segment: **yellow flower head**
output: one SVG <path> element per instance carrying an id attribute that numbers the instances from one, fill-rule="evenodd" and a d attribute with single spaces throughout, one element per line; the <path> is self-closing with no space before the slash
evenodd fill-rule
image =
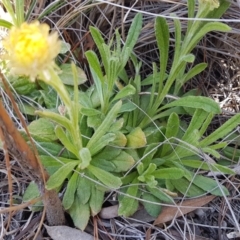
<path id="1" fill-rule="evenodd" d="M 9 66 L 13 74 L 30 76 L 30 79 L 33 80 L 41 73 L 45 75 L 48 71 L 49 67 L 54 67 L 54 58 L 59 54 L 61 42 L 58 39 L 57 33 L 49 34 L 49 26 L 46 24 L 41 24 L 37 21 L 32 23 L 24 23 L 19 27 L 12 27 L 10 31 L 8 36 L 3 40 L 3 45 L 7 53 L 6 59 L 9 60 Z"/>

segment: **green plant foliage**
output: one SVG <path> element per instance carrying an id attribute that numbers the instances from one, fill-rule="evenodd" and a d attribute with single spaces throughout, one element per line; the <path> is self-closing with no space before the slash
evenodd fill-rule
<path id="1" fill-rule="evenodd" d="M 227 188 L 221 185 L 217 180 L 198 173 L 199 169 L 227 174 L 235 174 L 233 170 L 218 163 L 205 161 L 206 156 L 217 161 L 221 156 L 219 150 L 230 158 L 236 153 L 232 160 L 238 160 L 240 152 L 227 145 L 224 138 L 240 124 L 240 114 L 236 115 L 210 134 L 206 133 L 210 123 L 215 115 L 221 113 L 221 109 L 215 101 L 203 96 L 196 96 L 193 90 L 182 95 L 182 85 L 207 68 L 207 63 L 200 63 L 194 66 L 195 56 L 191 53 L 200 40 L 210 31 L 220 31 L 225 32 L 231 30 L 226 24 L 215 22 L 209 22 L 194 20 L 188 21 L 186 34 L 183 32 L 180 20 L 174 19 L 175 37 L 175 45 L 173 62 L 169 64 L 170 31 L 166 19 L 157 16 L 154 27 L 157 45 L 159 50 L 160 64 L 153 63 L 153 72 L 143 80 L 141 76 L 141 64 L 133 52 L 142 28 L 142 14 L 136 14 L 129 30 L 124 45 L 117 29 L 112 40 L 107 44 L 98 29 L 90 26 L 90 32 L 97 47 L 97 51 L 88 50 L 85 54 L 89 66 L 94 84 L 86 89 L 81 84 L 87 80 L 85 74 L 73 64 L 66 64 L 61 66 L 62 73 L 58 75 L 54 71 L 51 75 L 55 81 L 49 85 L 40 81 L 38 85 L 32 84 L 25 84 L 26 78 L 18 82 L 13 81 L 13 86 L 19 94 L 26 94 L 47 109 L 35 112 L 40 118 L 29 125 L 29 131 L 38 142 L 38 151 L 44 166 L 50 175 L 46 185 L 46 189 L 56 189 L 60 191 L 62 186 L 66 189 L 62 201 L 65 210 L 69 212 L 76 227 L 84 230 L 90 217 L 98 214 L 101 209 L 106 191 L 117 190 L 118 194 L 119 207 L 118 214 L 124 216 L 130 216 L 136 212 L 141 203 L 150 215 L 157 217 L 161 210 L 161 203 L 174 203 L 174 199 L 179 193 L 187 197 L 195 197 L 208 193 L 219 196 L 225 196 L 229 194 Z M 220 7 L 215 9 L 207 3 L 201 3 L 195 12 L 195 4 L 193 0 L 188 0 L 188 14 L 190 18 L 221 17 L 229 5 L 223 2 Z M 135 76 L 129 78 L 125 68 L 128 61 L 132 63 Z M 61 99 L 64 111 L 58 111 L 58 98 Z M 182 114 L 190 117 L 189 123 L 182 119 Z M 192 66 L 191 70 L 187 68 L 189 62 Z"/>

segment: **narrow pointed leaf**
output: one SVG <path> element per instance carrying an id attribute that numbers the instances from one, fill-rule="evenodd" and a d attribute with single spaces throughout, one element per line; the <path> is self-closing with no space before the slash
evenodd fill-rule
<path id="1" fill-rule="evenodd" d="M 69 138 L 68 138 L 66 134 L 62 128 L 63 127 L 57 126 L 56 125 L 55 132 L 55 133 L 58 138 L 67 150 L 73 153 L 78 159 L 78 152 L 76 146 L 72 144 Z"/>
<path id="2" fill-rule="evenodd" d="M 73 170 L 79 162 L 77 161 L 72 161 L 64 165 L 59 169 L 51 176 L 47 182 L 46 186 L 47 187 L 45 188 L 49 190 L 54 189 L 61 186 L 63 182 L 67 177 Z"/>
<path id="3" fill-rule="evenodd" d="M 122 105 L 122 102 L 120 101 L 118 101 L 111 109 L 105 118 L 102 123 L 97 129 L 94 134 L 89 141 L 87 145 L 91 153 L 91 148 L 99 141 L 102 136 L 106 134 L 106 133 L 109 129 L 112 123 L 113 123 L 117 116 Z"/>
<path id="4" fill-rule="evenodd" d="M 89 180 L 84 177 L 79 176 L 78 181 L 77 188 L 77 192 L 78 200 L 81 204 L 85 204 L 89 201 L 91 194 L 91 188 L 92 184 Z"/>
<path id="5" fill-rule="evenodd" d="M 198 169 L 206 170 L 211 171 L 219 172 L 227 174 L 235 174 L 235 172 L 229 168 L 218 164 L 212 164 L 208 163 L 198 160 L 181 160 L 181 163 L 186 166 Z"/>
<path id="6" fill-rule="evenodd" d="M 185 50 L 185 52 L 191 52 L 192 50 L 200 40 L 201 39 L 209 32 L 213 31 L 226 32 L 230 31 L 232 29 L 229 26 L 223 23 L 217 22 L 208 22 L 210 23 L 206 23 L 196 34 L 192 39 L 190 43 Z"/>
<path id="7" fill-rule="evenodd" d="M 172 168 L 166 168 L 162 169 L 159 169 L 153 172 L 152 174 L 155 178 L 162 179 L 179 179 L 183 177 L 184 175 L 184 171 L 182 169 Z"/>
<path id="8" fill-rule="evenodd" d="M 120 187 L 122 184 L 120 178 L 116 177 L 112 174 L 101 169 L 93 166 L 91 165 L 89 165 L 88 169 L 96 178 L 100 180 L 103 184 L 112 189 L 116 189 Z"/>
<path id="9" fill-rule="evenodd" d="M 154 196 L 154 195 L 147 193 L 143 193 L 142 197 L 141 198 L 147 201 L 142 201 L 142 203 L 144 206 L 144 207 L 150 216 L 151 215 L 153 217 L 158 217 L 158 216 L 160 213 L 162 208 L 160 204 L 159 203 L 159 199 Z M 151 203 L 148 202 L 153 202 Z"/>
<path id="10" fill-rule="evenodd" d="M 53 121 L 54 121 L 64 127 L 70 132 L 71 132 L 72 124 L 70 120 L 65 117 L 53 112 L 47 111 L 35 111 L 35 114 L 39 115 L 39 116 L 47 118 L 52 120 Z"/>
<path id="11" fill-rule="evenodd" d="M 191 69 L 184 75 L 184 79 L 182 81 L 183 84 L 187 82 L 187 81 L 191 79 L 195 76 L 203 71 L 207 66 L 207 64 L 205 63 L 201 63 L 199 64 L 198 64 Z"/>
<path id="12" fill-rule="evenodd" d="M 94 216 L 100 212 L 101 210 L 104 198 L 104 191 L 98 190 L 95 185 L 92 185 L 91 192 L 91 197 L 89 203 L 91 211 L 92 216 Z"/>
<path id="13" fill-rule="evenodd" d="M 75 171 L 74 173 L 71 177 L 67 185 L 67 188 L 65 193 L 63 199 L 62 203 L 65 210 L 69 209 L 72 205 L 74 201 L 75 197 L 75 193 L 77 189 L 78 175 L 77 171 L 76 173 Z"/>
<path id="14" fill-rule="evenodd" d="M 195 177 L 194 175 L 193 182 L 194 184 L 205 191 L 217 196 L 228 196 L 229 194 L 229 192 L 226 187 L 223 186 L 219 183 L 214 180 L 200 175 L 196 175 Z"/>
<path id="15" fill-rule="evenodd" d="M 168 104 L 161 108 L 161 110 L 172 107 L 179 106 L 205 110 L 206 112 L 218 114 L 221 113 L 221 110 L 218 103 L 217 103 L 213 100 L 209 98 L 200 96 L 185 96 L 187 97 L 183 97 Z"/>
<path id="16" fill-rule="evenodd" d="M 168 25 L 165 19 L 161 17 L 157 17 L 155 23 L 155 33 L 158 47 L 160 54 L 160 82 L 162 83 L 165 77 L 165 74 L 168 60 L 169 56 L 168 57 L 169 47 L 169 40 L 170 38 Z"/>
<path id="17" fill-rule="evenodd" d="M 79 155 L 82 161 L 82 163 L 80 165 L 80 169 L 84 169 L 88 167 L 92 159 L 91 156 L 91 154 L 88 148 L 83 148 L 79 151 Z"/>
<path id="18" fill-rule="evenodd" d="M 175 180 L 171 180 L 171 184 L 180 192 L 185 196 L 190 197 L 196 197 L 205 194 L 205 191 L 198 187 L 192 183 L 190 183 L 187 179 L 183 178 L 181 179 Z"/>
<path id="19" fill-rule="evenodd" d="M 119 198 L 119 207 L 118 211 L 119 215 L 126 217 L 130 216 L 136 212 L 138 208 L 138 200 L 137 200 L 133 197 L 137 197 L 138 193 L 138 187 L 137 182 L 135 179 L 133 182 L 134 185 L 129 186 L 126 192 L 126 194 L 129 196 L 124 195 Z"/>
<path id="20" fill-rule="evenodd" d="M 95 155 L 97 153 L 102 149 L 107 146 L 110 142 L 114 141 L 116 136 L 115 135 L 114 133 L 107 133 L 107 134 L 103 136 L 97 141 L 96 141 L 94 146 L 92 146 L 90 150 L 91 154 L 91 155 Z"/>
<path id="21" fill-rule="evenodd" d="M 134 18 L 130 27 L 129 30 L 125 44 L 122 51 L 122 68 L 125 66 L 129 58 L 131 53 L 132 53 L 133 48 L 135 45 L 138 39 L 142 26 L 142 14 L 140 13 L 138 13 Z"/>
<path id="22" fill-rule="evenodd" d="M 206 147 L 211 144 L 215 142 L 215 141 L 224 137 L 228 134 L 240 124 L 240 114 L 237 114 L 235 115 L 222 125 L 216 130 L 208 136 L 203 140 L 200 142 L 200 146 L 202 147 Z"/>
<path id="23" fill-rule="evenodd" d="M 135 94 L 136 90 L 133 86 L 129 84 L 119 91 L 113 99 L 112 101 L 119 100 L 117 99 L 122 99 Z"/>
<path id="24" fill-rule="evenodd" d="M 79 202 L 77 197 L 76 197 L 74 202 L 70 209 L 69 208 L 69 213 L 73 221 L 75 226 L 83 231 L 87 225 L 90 217 L 90 211 L 89 204 L 83 204 Z"/>
<path id="25" fill-rule="evenodd" d="M 167 153 L 173 149 L 170 142 L 172 140 L 169 140 L 169 139 L 173 137 L 176 137 L 178 133 L 180 125 L 179 118 L 177 114 L 176 113 L 172 113 L 169 117 L 167 124 L 165 135 L 166 140 L 168 140 L 170 141 L 163 145 L 161 153 L 161 156 L 163 156 Z"/>

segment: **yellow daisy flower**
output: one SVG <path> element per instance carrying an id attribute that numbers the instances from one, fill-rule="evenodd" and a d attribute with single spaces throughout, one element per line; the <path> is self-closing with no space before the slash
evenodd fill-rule
<path id="1" fill-rule="evenodd" d="M 12 73 L 19 75 L 24 75 L 29 76 L 33 82 L 39 74 L 43 74 L 47 79 L 48 69 L 55 66 L 54 59 L 59 53 L 61 44 L 59 39 L 57 33 L 49 34 L 50 27 L 46 24 L 41 24 L 37 21 L 32 23 L 24 23 L 19 27 L 14 26 L 10 29 L 9 34 L 3 41 L 3 45 L 7 53 L 5 59 L 10 61 L 8 63 Z"/>

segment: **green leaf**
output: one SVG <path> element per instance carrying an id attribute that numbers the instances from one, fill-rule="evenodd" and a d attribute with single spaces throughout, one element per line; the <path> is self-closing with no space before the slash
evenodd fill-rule
<path id="1" fill-rule="evenodd" d="M 24 76 L 18 77 L 13 76 L 15 77 L 11 77 L 10 80 L 12 86 L 16 91 L 18 94 L 23 95 L 28 95 L 32 93 L 33 91 L 37 89 L 37 84 L 30 81 L 28 77 Z"/>
<path id="2" fill-rule="evenodd" d="M 195 56 L 192 54 L 188 54 L 186 55 L 181 57 L 180 60 L 181 61 L 183 61 L 189 63 L 193 63 L 195 59 Z"/>
<path id="3" fill-rule="evenodd" d="M 240 121 L 240 114 L 236 114 L 232 117 L 226 122 L 222 125 L 216 130 L 200 142 L 200 146 L 202 147 L 206 147 L 211 144 L 215 142 L 215 141 L 224 137 L 228 134 L 239 125 Z"/>
<path id="4" fill-rule="evenodd" d="M 181 34 L 182 30 L 181 27 L 181 23 L 179 19 L 178 18 L 174 18 L 175 35 L 175 46 L 174 55 L 174 59 L 180 59 L 181 47 Z M 176 17 L 176 14 L 171 14 L 175 17 Z"/>
<path id="5" fill-rule="evenodd" d="M 35 116 L 35 112 L 37 108 L 28 104 L 26 104 L 22 102 L 19 104 L 18 103 L 19 110 L 25 115 Z"/>
<path id="6" fill-rule="evenodd" d="M 218 114 L 221 113 L 221 110 L 218 103 L 217 103 L 213 100 L 209 98 L 200 96 L 186 96 L 172 102 L 163 106 L 160 110 L 161 110 L 172 107 L 179 106 L 193 108 L 198 109 L 202 109 L 207 112 L 212 113 Z"/>
<path id="7" fill-rule="evenodd" d="M 40 90 L 39 93 L 40 93 L 42 98 L 43 98 L 44 104 L 46 105 L 46 109 L 56 109 L 57 101 L 58 101 L 58 97 L 57 92 L 49 87 L 49 89 L 45 90 Z"/>
<path id="8" fill-rule="evenodd" d="M 125 172 L 129 170 L 134 164 L 135 162 L 132 156 L 123 151 L 121 151 L 121 153 L 111 161 L 116 167 L 117 168 L 113 171 L 116 172 Z"/>
<path id="9" fill-rule="evenodd" d="M 49 190 L 54 189 L 61 186 L 64 181 L 67 177 L 73 170 L 79 162 L 77 161 L 72 161 L 64 165 L 59 169 L 51 176 L 50 177 L 46 184 L 46 189 Z"/>
<path id="10" fill-rule="evenodd" d="M 183 178 L 176 180 L 171 180 L 171 184 L 180 192 L 184 195 L 188 197 L 196 197 L 205 194 L 205 191 L 198 187 L 192 183 L 190 183 L 187 179 Z"/>
<path id="11" fill-rule="evenodd" d="M 214 116 L 214 114 L 210 113 L 209 114 L 202 125 L 199 131 L 201 137 L 202 136 L 203 136 L 206 131 L 211 123 Z"/>
<path id="12" fill-rule="evenodd" d="M 194 184 L 205 191 L 217 196 L 228 196 L 229 194 L 229 192 L 227 188 L 223 186 L 219 183 L 214 180 L 200 175 L 195 175 L 197 176 L 194 176 L 193 180 L 192 180 Z"/>
<path id="13" fill-rule="evenodd" d="M 35 182 L 31 182 L 26 189 L 23 196 L 23 202 L 27 202 L 36 198 L 40 197 L 41 195 L 38 187 L 36 183 Z M 36 212 L 34 211 L 38 212 L 36 211 L 42 211 L 43 207 L 43 203 L 42 201 L 38 201 L 38 202 L 34 204 L 30 207 L 31 211 Z"/>
<path id="14" fill-rule="evenodd" d="M 15 2 L 15 9 L 16 15 L 18 26 L 19 26 L 23 23 L 25 19 L 24 18 L 24 0 L 19 0 Z"/>
<path id="15" fill-rule="evenodd" d="M 151 144 L 150 144 L 146 147 L 142 156 L 142 163 L 144 164 L 144 168 L 146 169 L 152 161 L 153 156 L 154 156 L 158 149 L 159 143 L 153 143 Z"/>
<path id="16" fill-rule="evenodd" d="M 62 201 L 63 206 L 65 210 L 69 209 L 72 205 L 74 201 L 75 195 L 75 193 L 77 189 L 78 178 L 79 174 L 76 172 L 74 172 L 69 181 L 67 185 L 67 188 Z"/>
<path id="17" fill-rule="evenodd" d="M 94 216 L 100 212 L 101 210 L 104 198 L 104 191 L 98 190 L 95 185 L 92 185 L 91 190 L 91 197 L 89 203 L 91 211 L 92 216 Z"/>
<path id="18" fill-rule="evenodd" d="M 92 159 L 91 154 L 88 148 L 82 148 L 81 150 L 80 148 L 79 155 L 82 161 L 80 165 L 80 169 L 84 169 L 88 167 Z"/>
<path id="19" fill-rule="evenodd" d="M 236 147 L 231 147 L 227 146 L 229 147 L 225 147 L 223 150 L 224 155 L 233 161 L 237 161 L 238 162 L 240 158 L 240 149 L 237 149 L 237 145 Z"/>
<path id="20" fill-rule="evenodd" d="M 102 151 L 95 155 L 94 155 L 93 159 L 95 160 L 102 159 L 111 160 L 115 158 L 121 153 L 121 149 L 119 148 L 114 147 L 110 146 L 106 146 Z"/>
<path id="21" fill-rule="evenodd" d="M 74 86 L 73 75 L 71 64 L 70 64 L 66 63 L 68 64 L 63 64 L 60 66 L 61 72 L 59 75 L 59 76 L 63 83 L 67 85 Z M 77 72 L 78 76 L 77 83 L 79 85 L 85 83 L 87 81 L 87 77 L 83 70 L 78 67 L 75 68 L 77 68 Z"/>
<path id="22" fill-rule="evenodd" d="M 144 80 L 141 81 L 141 86 L 145 86 L 150 85 L 152 86 L 154 82 L 155 77 L 156 78 L 159 79 L 160 75 L 160 73 L 158 72 L 154 73 L 156 74 L 151 74 L 147 76 Z M 166 79 L 168 75 L 166 73 L 165 76 L 164 80 Z"/>
<path id="23" fill-rule="evenodd" d="M 145 194 L 144 192 L 141 198 L 147 201 L 142 201 L 142 203 L 144 206 L 144 207 L 150 216 L 151 215 L 153 217 L 158 217 L 159 213 L 160 214 L 162 206 L 161 208 L 161 204 L 160 206 L 159 202 L 158 198 L 157 198 L 151 194 L 145 192 Z M 152 202 L 153 203 L 145 202 L 148 201 Z"/>
<path id="24" fill-rule="evenodd" d="M 28 129 L 31 135 L 35 140 L 39 141 L 50 142 L 54 141 L 58 139 L 54 131 L 54 124 L 50 121 L 48 119 L 40 118 L 36 120 L 31 122 L 28 127 Z"/>
<path id="25" fill-rule="evenodd" d="M 96 141 L 94 146 L 92 146 L 90 150 L 91 154 L 91 155 L 95 155 L 97 153 L 102 149 L 107 146 L 110 142 L 114 141 L 116 136 L 114 133 L 107 133 L 107 134 L 103 136 L 97 141 Z"/>
<path id="26" fill-rule="evenodd" d="M 124 119 L 122 118 L 117 119 L 115 122 L 112 123 L 112 124 L 110 128 L 109 127 L 109 132 L 114 132 L 115 134 L 115 132 L 120 130 L 123 126 L 124 122 Z"/>
<path id="27" fill-rule="evenodd" d="M 211 155 L 217 159 L 219 159 L 221 156 L 219 152 L 213 149 L 208 147 L 206 147 L 202 148 L 202 150 L 203 152 L 208 154 Z"/>
<path id="28" fill-rule="evenodd" d="M 168 120 L 165 134 L 165 138 L 167 141 L 167 143 L 163 145 L 161 152 L 161 156 L 164 156 L 172 150 L 173 148 L 170 141 L 172 141 L 169 139 L 176 137 L 178 133 L 180 125 L 179 118 L 177 114 L 176 113 L 172 113 L 169 117 Z"/>
<path id="29" fill-rule="evenodd" d="M 118 131 L 113 134 L 115 134 L 115 138 L 111 143 L 111 145 L 118 147 L 125 147 L 127 143 L 127 139 L 126 137 L 122 132 Z"/>
<path id="30" fill-rule="evenodd" d="M 194 18 L 195 8 L 195 1 L 193 0 L 188 0 L 187 3 L 188 14 L 188 18 Z M 187 22 L 187 31 L 186 36 L 188 33 L 191 28 L 193 21 L 194 20 L 190 20 L 188 21 Z"/>
<path id="31" fill-rule="evenodd" d="M 104 105 L 103 98 L 103 90 L 102 86 L 104 82 L 104 79 L 102 71 L 100 66 L 101 66 L 98 58 L 96 54 L 92 51 L 87 51 L 85 54 L 86 57 L 90 66 L 90 68 L 93 78 L 97 91 L 100 102 L 102 106 Z"/>
<path id="32" fill-rule="evenodd" d="M 29 201 L 33 199 L 41 196 L 40 192 L 36 183 L 35 182 L 31 182 L 28 186 L 24 193 L 23 198 L 23 202 L 25 202 Z"/>
<path id="33" fill-rule="evenodd" d="M 48 118 L 64 127 L 70 132 L 71 132 L 72 124 L 70 120 L 65 117 L 53 112 L 49 111 L 35 111 L 35 114 L 45 118 Z"/>
<path id="34" fill-rule="evenodd" d="M 212 31 L 227 32 L 231 30 L 231 28 L 227 25 L 223 23 L 217 22 L 210 22 L 208 23 L 207 23 L 197 31 L 195 36 L 192 37 L 191 41 L 188 45 L 184 51 L 187 52 L 187 53 L 192 51 L 192 50 L 196 45 L 207 33 Z"/>
<path id="35" fill-rule="evenodd" d="M 10 29 L 13 25 L 13 24 L 8 21 L 4 20 L 5 19 L 0 19 L 0 26 L 6 28 Z"/>
<path id="36" fill-rule="evenodd" d="M 87 126 L 94 129 L 95 131 L 102 123 L 102 122 L 104 119 L 103 115 L 93 115 L 95 116 L 91 116 L 87 117 Z"/>
<path id="37" fill-rule="evenodd" d="M 182 84 L 186 83 L 187 81 L 191 79 L 195 76 L 200 73 L 204 70 L 205 70 L 208 65 L 206 64 L 208 63 L 200 63 L 198 64 L 191 69 L 186 73 L 181 81 L 182 81 Z"/>
<path id="38" fill-rule="evenodd" d="M 193 145 L 197 146 L 198 144 L 198 142 L 201 136 L 199 131 L 197 130 L 200 129 L 205 120 L 208 118 L 209 114 L 205 111 L 201 109 L 196 109 L 189 125 L 183 137 L 182 136 L 182 140 L 187 142 Z M 193 139 L 195 134 L 196 137 L 193 141 L 192 137 Z"/>
<path id="39" fill-rule="evenodd" d="M 92 154 L 92 149 L 96 143 L 100 140 L 102 136 L 106 134 L 106 133 L 109 129 L 112 123 L 115 119 L 116 118 L 119 111 L 122 105 L 122 102 L 120 101 L 118 101 L 111 109 L 105 118 L 102 123 L 97 129 L 94 134 L 89 141 L 87 145 L 87 146 Z"/>
<path id="40" fill-rule="evenodd" d="M 144 133 L 140 127 L 138 127 L 134 128 L 126 137 L 127 137 L 127 147 L 134 148 L 140 148 L 145 146 L 146 144 L 146 137 Z"/>
<path id="41" fill-rule="evenodd" d="M 134 102 L 129 101 L 129 102 L 123 104 L 119 111 L 119 113 L 130 112 L 131 112 L 137 108 L 136 104 L 132 103 Z"/>
<path id="42" fill-rule="evenodd" d="M 206 170 L 211 171 L 217 172 L 221 172 L 225 174 L 235 174 L 235 172 L 229 168 L 218 164 L 212 164 L 208 163 L 198 160 L 185 160 L 181 159 L 181 163 L 186 166 L 198 169 Z"/>
<path id="43" fill-rule="evenodd" d="M 124 68 L 132 52 L 133 48 L 137 41 L 142 27 L 142 15 L 141 13 L 137 13 L 132 21 L 132 23 L 129 29 L 128 35 L 123 48 L 122 51 L 122 68 Z"/>
<path id="44" fill-rule="evenodd" d="M 73 204 L 69 210 L 69 213 L 73 221 L 75 226 L 83 231 L 87 225 L 89 220 L 90 214 L 90 210 L 89 205 L 88 203 L 84 204 L 80 203 L 77 196 L 76 196 Z"/>
<path id="45" fill-rule="evenodd" d="M 152 174 L 155 178 L 160 179 L 179 179 L 183 177 L 184 175 L 184 171 L 182 169 L 174 168 L 166 168 L 162 169 L 159 169 L 153 172 Z"/>
<path id="46" fill-rule="evenodd" d="M 69 51 L 71 50 L 71 45 L 68 43 L 62 40 L 59 41 L 61 41 L 61 45 L 60 54 L 65 54 Z"/>
<path id="47" fill-rule="evenodd" d="M 139 175 L 138 180 L 144 182 L 146 181 L 145 177 L 151 176 L 152 173 L 155 172 L 155 171 L 157 167 L 155 164 L 151 163 L 149 164 L 144 172 L 142 172 L 142 164 L 141 162 L 138 166 L 138 169 L 137 167 L 140 177 Z M 154 182 L 154 179 L 153 180 Z"/>
<path id="48" fill-rule="evenodd" d="M 83 115 L 88 116 L 92 117 L 91 116 L 101 115 L 101 112 L 98 110 L 93 108 L 89 108 L 81 107 L 80 111 Z"/>
<path id="49" fill-rule="evenodd" d="M 96 43 L 98 49 L 100 53 L 101 57 L 105 70 L 107 70 L 109 61 L 108 57 L 104 49 L 104 45 L 105 47 L 106 45 L 104 42 L 104 40 L 101 35 L 99 29 L 94 27 L 90 26 L 90 31 L 95 43 Z"/>
<path id="50" fill-rule="evenodd" d="M 174 200 L 168 195 L 163 191 L 162 192 L 161 188 L 155 188 L 157 187 L 151 188 L 148 186 L 146 186 L 146 189 L 153 195 L 161 201 L 168 203 L 174 203 Z"/>
<path id="51" fill-rule="evenodd" d="M 91 161 L 91 165 L 96 166 L 94 167 L 100 168 L 108 172 L 115 172 L 116 168 L 115 164 L 112 162 L 105 159 L 99 159 L 95 158 L 95 159 Z"/>
<path id="52" fill-rule="evenodd" d="M 63 127 L 57 126 L 56 125 L 55 132 L 55 133 L 58 138 L 64 146 L 65 148 L 71 152 L 78 158 L 78 152 L 76 146 L 77 145 L 72 144 L 71 139 L 68 138 L 68 137 L 62 128 Z"/>
<path id="53" fill-rule="evenodd" d="M 118 99 L 122 99 L 135 94 L 136 90 L 132 85 L 128 84 L 128 85 L 121 89 L 115 96 L 112 101 L 112 102 L 118 100 Z"/>
<path id="54" fill-rule="evenodd" d="M 14 8 L 14 6 L 11 1 L 7 0 L 2 0 L 1 3 L 5 6 L 3 7 L 7 10 L 6 11 L 10 16 L 13 23 L 13 25 L 17 26 L 21 26 L 20 25 L 17 20 L 15 12 L 13 6 Z"/>
<path id="55" fill-rule="evenodd" d="M 100 180 L 103 184 L 112 189 L 116 189 L 119 188 L 122 184 L 121 179 L 99 168 L 95 167 L 89 164 L 88 169 L 96 178 Z"/>
<path id="56" fill-rule="evenodd" d="M 170 38 L 168 25 L 166 19 L 161 17 L 157 17 L 155 21 L 155 32 L 157 43 L 158 48 L 160 53 L 160 75 L 159 82 L 162 83 L 163 83 L 165 76 L 165 75 L 167 64 L 169 57 L 169 40 Z"/>
<path id="57" fill-rule="evenodd" d="M 127 217 L 130 216 L 136 212 L 138 208 L 138 200 L 134 199 L 137 197 L 139 189 L 138 191 L 138 189 L 137 180 L 133 180 L 133 185 L 131 185 L 127 188 L 126 195 L 122 195 L 124 196 L 122 197 L 119 196 L 119 205 L 118 214 L 121 216 Z"/>
<path id="58" fill-rule="evenodd" d="M 39 155 L 47 155 L 60 156 L 66 158 L 68 158 L 69 162 L 72 159 L 76 159 L 76 156 L 70 152 L 66 150 L 63 146 L 57 143 L 47 142 L 39 142 L 36 145 Z"/>
<path id="59" fill-rule="evenodd" d="M 58 169 L 62 167 L 63 164 L 66 164 L 72 161 L 72 160 L 68 158 L 58 157 L 53 157 L 49 156 L 39 155 L 39 156 L 44 167 L 50 175 L 53 175 Z M 58 154 L 54 155 L 57 156 L 58 156 Z"/>
<path id="60" fill-rule="evenodd" d="M 91 194 L 91 188 L 92 184 L 86 177 L 82 176 L 79 175 L 77 187 L 77 194 L 79 203 L 84 204 L 85 204 L 89 201 Z"/>

